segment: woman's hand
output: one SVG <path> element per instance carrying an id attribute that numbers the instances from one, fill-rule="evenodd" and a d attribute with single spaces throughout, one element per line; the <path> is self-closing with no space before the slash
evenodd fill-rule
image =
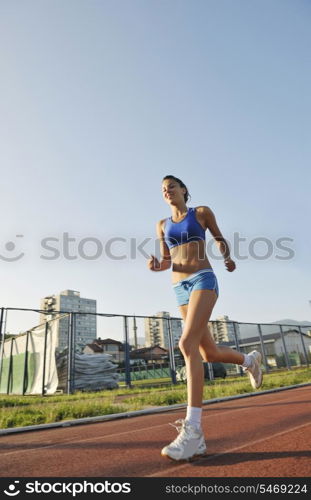
<path id="1" fill-rule="evenodd" d="M 153 271 L 159 271 L 161 267 L 159 260 L 153 255 L 151 255 L 150 259 L 149 259 L 147 264 L 149 269 Z"/>
<path id="2" fill-rule="evenodd" d="M 224 260 L 225 264 L 225 265 L 228 271 L 230 272 L 234 271 L 236 267 L 235 262 L 230 258 L 228 258 Z"/>

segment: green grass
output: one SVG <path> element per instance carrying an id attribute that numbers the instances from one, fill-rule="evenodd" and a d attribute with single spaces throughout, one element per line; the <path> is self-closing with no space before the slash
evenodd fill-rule
<path id="1" fill-rule="evenodd" d="M 78 403 L 74 404 L 66 403 L 55 405 L 45 405 L 40 407 L 36 405 L 25 408 L 14 408 L 9 411 L 3 411 L 0 418 L 1 428 L 8 428 L 33 425 L 47 423 L 52 423 L 61 421 L 77 419 L 85 417 L 90 417 L 127 411 L 127 407 L 120 405 L 110 405 L 106 403 L 93 402 Z"/>
<path id="2" fill-rule="evenodd" d="M 0 406 L 1 410 L 0 421 L 0 428 L 8 428 L 64 421 L 87 417 L 97 416 L 130 411 L 146 408 L 186 403 L 187 399 L 186 384 L 170 385 L 163 387 L 149 387 L 152 382 L 149 379 L 146 387 L 121 388 L 114 390 L 96 392 L 92 393 L 82 392 L 71 395 L 66 394 L 51 396 L 28 396 L 0 395 Z M 204 400 L 253 392 L 247 376 L 235 378 L 219 379 L 206 382 L 204 388 Z M 306 368 L 265 374 L 261 390 L 265 390 L 308 382 L 311 382 L 311 369 Z"/>

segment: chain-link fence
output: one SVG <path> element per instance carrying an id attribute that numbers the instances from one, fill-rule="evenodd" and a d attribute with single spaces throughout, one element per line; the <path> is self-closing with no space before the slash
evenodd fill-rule
<path id="1" fill-rule="evenodd" d="M 39 394 L 72 393 L 78 390 L 91 391 L 116 388 L 122 386 L 130 387 L 136 384 L 174 384 L 185 380 L 184 360 L 178 346 L 183 328 L 183 319 L 172 317 L 166 311 L 153 316 L 89 313 L 74 311 L 50 311 L 33 309 L 0 308 L 0 394 Z M 226 320 L 209 321 L 209 329 L 217 344 L 231 347 L 244 353 L 248 353 L 255 349 L 261 352 L 263 365 L 266 372 L 303 366 L 309 366 L 311 359 L 311 324 L 265 324 L 245 323 Z M 229 376 L 245 376 L 240 366 L 220 363 L 205 363 L 205 377 L 209 379 Z M 17 319 L 22 326 L 17 335 L 12 332 Z"/>

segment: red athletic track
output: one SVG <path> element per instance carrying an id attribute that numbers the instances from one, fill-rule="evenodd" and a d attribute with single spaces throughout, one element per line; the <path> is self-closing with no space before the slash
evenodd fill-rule
<path id="1" fill-rule="evenodd" d="M 311 477 L 311 417 L 311 386 L 307 386 L 280 392 L 222 402 L 204 406 L 203 423 L 208 449 L 207 455 L 192 462 L 180 463 L 161 457 L 160 449 L 176 437 L 176 430 L 167 424 L 185 416 L 185 410 L 179 410 L 157 414 L 64 428 L 58 428 L 7 435 L 0 438 L 0 476 L 5 477 L 145 477 L 152 476 L 179 477 Z"/>

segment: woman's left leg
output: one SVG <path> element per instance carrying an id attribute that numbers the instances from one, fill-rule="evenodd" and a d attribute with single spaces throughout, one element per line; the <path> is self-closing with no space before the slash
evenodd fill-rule
<path id="1" fill-rule="evenodd" d="M 186 366 L 187 376 L 188 407 L 201 407 L 203 396 L 204 372 L 200 350 L 200 346 L 202 338 L 205 333 L 205 328 L 210 318 L 212 311 L 217 300 L 217 296 L 214 290 L 193 290 L 190 296 L 183 332 L 179 342 L 179 346 L 184 357 Z"/>
<path id="2" fill-rule="evenodd" d="M 204 436 L 200 422 L 201 418 L 204 380 L 203 364 L 199 349 L 202 335 L 204 335 L 204 327 L 207 323 L 209 319 L 217 299 L 216 293 L 212 290 L 193 290 L 190 296 L 189 303 L 185 312 L 185 319 L 183 333 L 179 345 L 185 359 L 187 375 L 188 406 L 187 411 L 187 418 L 180 421 L 181 426 L 176 426 L 179 432 L 178 437 L 170 444 L 162 449 L 161 454 L 175 460 L 181 460 L 188 459 L 196 455 L 203 455 L 206 451 L 206 446 Z"/>

